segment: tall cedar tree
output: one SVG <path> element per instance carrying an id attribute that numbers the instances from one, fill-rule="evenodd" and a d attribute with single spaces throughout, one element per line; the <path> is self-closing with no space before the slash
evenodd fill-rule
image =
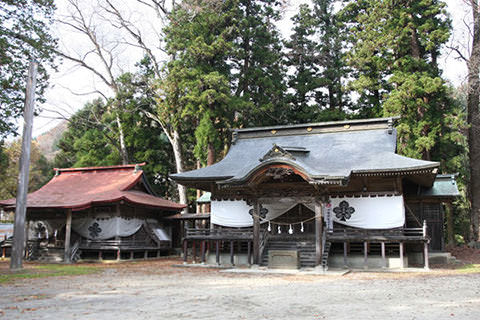
<path id="1" fill-rule="evenodd" d="M 348 56 L 348 61 L 358 72 L 352 86 L 361 96 L 368 92 L 368 97 L 374 108 L 365 106 L 366 111 L 360 113 L 373 116 L 382 115 L 380 108 L 383 104 L 383 116 L 400 115 L 401 119 L 398 127 L 399 139 L 398 150 L 402 155 L 429 160 L 448 159 L 447 152 L 456 153 L 458 145 L 452 135 L 458 128 L 454 126 L 457 115 L 447 89 L 437 65 L 437 58 L 441 48 L 449 38 L 450 22 L 446 15 L 444 3 L 436 0 L 424 1 L 425 0 L 383 1 L 366 0 L 351 2 L 344 10 L 344 14 L 349 17 L 350 29 L 353 41 Z"/>
<path id="2" fill-rule="evenodd" d="M 42 102 L 48 79 L 47 66 L 54 67 L 54 55 L 53 50 L 56 46 L 56 40 L 49 34 L 49 27 L 52 23 L 55 6 L 53 0 L 0 0 L 0 7 L 0 126 L 0 139 L 10 134 L 17 134 L 14 119 L 22 114 L 25 97 L 26 79 L 30 59 L 34 59 L 39 63 L 36 93 L 37 100 Z"/>
<path id="3" fill-rule="evenodd" d="M 234 96 L 231 89 L 231 68 L 228 62 L 233 53 L 234 17 L 237 1 L 217 1 L 187 0 L 175 8 L 170 15 L 170 24 L 164 31 L 166 35 L 166 49 L 172 59 L 168 64 L 166 77 L 159 84 L 159 97 L 158 102 L 159 114 L 176 118 L 177 125 L 182 133 L 188 133 L 193 125 L 195 141 L 194 153 L 196 158 L 204 165 L 209 165 L 215 162 L 216 154 L 221 151 L 228 133 L 228 128 L 232 126 L 234 111 L 242 109 L 243 102 Z"/>
<path id="4" fill-rule="evenodd" d="M 293 32 L 289 40 L 284 44 L 288 51 L 286 54 L 286 63 L 288 67 L 293 69 L 292 74 L 288 76 L 288 87 L 293 91 L 287 95 L 288 107 L 287 116 L 290 123 L 306 123 L 316 121 L 319 113 L 320 109 L 316 102 L 318 96 L 321 95 L 320 88 L 322 84 L 319 75 L 319 68 L 317 48 L 317 43 L 314 39 L 316 31 L 317 22 L 309 6 L 305 4 L 299 5 L 299 12 L 292 18 L 293 24 Z"/>
<path id="5" fill-rule="evenodd" d="M 279 32 L 275 24 L 281 17 L 282 2 L 275 0 L 238 0 L 235 21 L 237 35 L 234 42 L 234 53 L 231 60 L 233 67 L 236 71 L 234 81 L 235 95 L 243 100 L 246 104 L 245 108 L 239 110 L 238 114 L 243 126 L 252 126 L 288 123 L 285 93 L 287 89 L 286 80 L 286 68 L 283 60 L 282 43 Z"/>
<path id="6" fill-rule="evenodd" d="M 318 43 L 317 47 L 319 63 L 321 70 L 319 76 L 322 83 L 322 87 L 326 89 L 326 95 L 317 96 L 317 101 L 323 109 L 327 109 L 321 120 L 335 120 L 344 119 L 346 108 L 348 104 L 348 99 L 344 92 L 342 81 L 346 76 L 346 71 L 344 63 L 344 54 L 342 48 L 344 43 L 343 34 L 341 29 L 342 25 L 334 11 L 333 5 L 338 1 L 328 0 L 314 0 L 314 14 L 317 24 L 317 35 Z"/>

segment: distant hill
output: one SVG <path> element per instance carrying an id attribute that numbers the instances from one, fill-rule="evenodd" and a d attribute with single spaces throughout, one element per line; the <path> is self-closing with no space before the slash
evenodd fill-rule
<path id="1" fill-rule="evenodd" d="M 36 137 L 35 141 L 36 140 L 43 155 L 50 161 L 54 159 L 57 152 L 59 151 L 57 145 L 62 135 L 67 129 L 68 121 L 64 120 L 58 124 L 58 125 L 44 133 Z"/>

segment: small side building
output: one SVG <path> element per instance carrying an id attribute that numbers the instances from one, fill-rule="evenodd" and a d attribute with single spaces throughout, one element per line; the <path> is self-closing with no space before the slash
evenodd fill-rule
<path id="1" fill-rule="evenodd" d="M 56 169 L 54 178 L 41 188 L 27 196 L 26 228 L 27 244 L 27 259 L 62 258 L 67 262 L 78 259 L 128 259 L 153 257 L 170 250 L 177 234 L 172 233 L 172 222 L 164 218 L 181 211 L 185 206 L 157 197 L 151 189 L 141 168 L 144 164 L 80 168 Z M 6 210 L 13 210 L 15 206 L 15 199 L 0 201 L 0 205 Z"/>

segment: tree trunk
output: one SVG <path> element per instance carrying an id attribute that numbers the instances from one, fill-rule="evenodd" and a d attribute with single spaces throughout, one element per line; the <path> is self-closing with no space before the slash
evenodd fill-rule
<path id="1" fill-rule="evenodd" d="M 480 166 L 477 164 L 480 159 L 480 139 L 479 141 L 480 127 L 479 100 L 480 92 L 480 27 L 480 14 L 477 0 L 471 0 L 473 19 L 473 33 L 472 48 L 470 58 L 468 62 L 468 86 L 467 109 L 468 114 L 467 119 L 469 126 L 468 134 L 470 173 L 470 181 L 469 185 L 470 191 L 471 212 L 472 240 L 479 241 L 479 224 L 480 202 Z"/>
<path id="2" fill-rule="evenodd" d="M 181 143 L 180 136 L 177 130 L 173 130 L 172 141 L 172 147 L 174 155 L 176 166 L 177 173 L 179 173 L 184 172 L 183 161 L 183 154 L 181 148 Z M 179 202 L 182 204 L 187 204 L 187 188 L 181 184 L 177 184 L 178 191 L 179 195 Z M 187 206 L 184 210 L 184 214 L 188 212 L 188 207 Z"/>
<path id="3" fill-rule="evenodd" d="M 118 110 L 117 109 L 116 116 L 116 120 L 119 132 L 119 137 L 120 149 L 122 160 L 122 164 L 127 165 L 125 164 L 129 164 L 129 160 L 128 153 L 126 148 L 124 135 L 123 128 L 120 118 L 118 114 Z"/>
<path id="4" fill-rule="evenodd" d="M 215 162 L 215 149 L 212 143 L 210 141 L 208 144 L 207 162 L 207 166 L 213 165 Z"/>

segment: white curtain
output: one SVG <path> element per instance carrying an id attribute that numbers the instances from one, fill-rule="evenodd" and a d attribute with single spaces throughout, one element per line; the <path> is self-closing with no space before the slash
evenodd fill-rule
<path id="1" fill-rule="evenodd" d="M 352 197 L 336 198 L 331 199 L 330 209 L 325 208 L 324 213 L 330 213 L 332 220 L 338 223 L 353 227 L 369 229 L 389 229 L 403 226 L 405 222 L 405 212 L 403 196 L 392 196 L 390 197 L 366 197 L 356 198 Z M 214 224 L 229 227 L 249 227 L 253 225 L 253 220 L 249 212 L 252 208 L 252 206 L 247 205 L 245 201 L 212 201 L 211 206 L 211 222 Z M 268 210 L 266 217 L 262 222 L 275 219 L 294 207 L 299 204 L 294 198 L 284 198 L 280 199 L 261 199 L 262 207 Z M 311 210 L 314 211 L 314 202 L 300 202 Z"/>
<path id="2" fill-rule="evenodd" d="M 100 214 L 93 217 L 76 218 L 72 219 L 72 229 L 83 237 L 88 239 L 101 240 L 109 239 L 115 237 L 127 237 L 137 232 L 141 227 L 144 222 L 143 220 L 136 218 L 113 217 L 106 214 Z"/>

